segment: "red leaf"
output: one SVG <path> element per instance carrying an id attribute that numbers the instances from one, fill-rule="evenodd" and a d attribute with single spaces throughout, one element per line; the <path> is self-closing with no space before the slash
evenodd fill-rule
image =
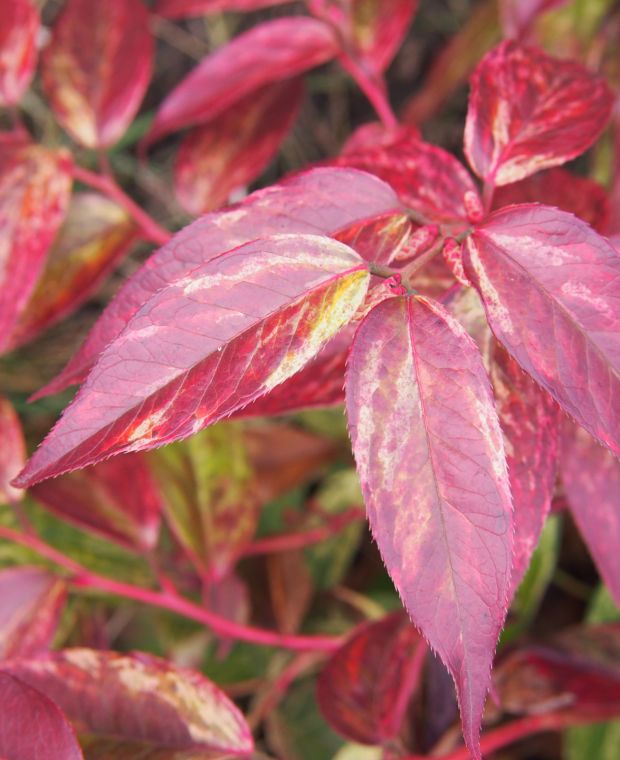
<path id="1" fill-rule="evenodd" d="M 118 453 L 148 449 L 186 437 L 240 409 L 296 373 L 352 318 L 367 292 L 369 276 L 365 263 L 352 249 L 328 238 L 311 235 L 281 235 L 250 242 L 194 269 L 190 275 L 176 279 L 159 291 L 133 316 L 120 336 L 105 349 L 81 391 L 18 479 L 24 485 L 91 464 Z"/>
<path id="2" fill-rule="evenodd" d="M 600 572 L 606 584 L 616 600 L 620 605 L 620 558 L 617 548 L 620 544 L 620 461 L 608 451 L 602 447 L 582 428 L 572 425 L 565 437 L 561 461 L 561 475 L 570 510 Z"/>
<path id="3" fill-rule="evenodd" d="M 253 193 L 240 204 L 227 210 L 207 215 L 177 233 L 170 243 L 161 248 L 126 284 L 107 308 L 84 344 L 59 376 L 37 394 L 35 398 L 59 391 L 84 379 L 103 349 L 120 334 L 129 320 L 150 297 L 175 278 L 186 276 L 195 268 L 225 251 L 255 239 L 258 231 L 264 236 L 283 232 L 290 233 L 334 234 L 342 229 L 402 207 L 391 188 L 373 177 L 353 170 L 324 168 L 303 173 L 275 186 Z"/>
<path id="4" fill-rule="evenodd" d="M 465 132 L 465 153 L 473 170 L 490 185 L 505 185 L 524 178 L 540 170 L 561 164 L 583 153 L 598 138 L 611 114 L 612 98 L 604 80 L 573 61 L 555 59 L 536 48 L 519 45 L 511 40 L 501 44 L 485 56 L 472 76 L 470 97 Z"/>
<path id="5" fill-rule="evenodd" d="M 162 506 L 161 497 L 148 466 L 138 453 L 120 457 L 74 473 L 37 485 L 31 490 L 31 494 L 49 509 L 62 518 L 130 548 L 144 550 L 152 549 L 157 544 Z"/>
<path id="6" fill-rule="evenodd" d="M 50 574 L 41 567 L 22 566 L 0 570 L 0 660 L 18 657 L 29 657 L 46 651 L 51 646 L 67 596 L 66 585 L 61 579 Z"/>
<path id="7" fill-rule="evenodd" d="M 10 483 L 23 467 L 26 459 L 26 448 L 21 424 L 18 416 L 8 399 L 0 395 L 0 503 L 4 502 L 13 503 L 19 501 L 22 496 L 22 491 L 13 487 Z"/>
<path id="8" fill-rule="evenodd" d="M 191 214 L 199 214 L 225 204 L 231 192 L 255 179 L 272 159 L 288 133 L 297 115 L 304 93 L 303 83 L 298 78 L 268 85 L 258 92 L 254 92 L 208 123 L 193 129 L 183 142 L 177 156 L 175 168 L 175 190 L 181 205 Z"/>
<path id="9" fill-rule="evenodd" d="M 315 19 L 291 16 L 263 23 L 238 36 L 229 43 L 204 59 L 162 102 L 144 142 L 146 148 L 167 134 L 186 127 L 211 121 L 243 98 L 267 85 L 298 75 L 333 58 L 339 52 L 335 35 L 329 26 Z"/>
<path id="10" fill-rule="evenodd" d="M 620 408 L 617 402 L 620 385 L 620 332 L 618 328 L 617 283 L 620 277 L 620 258 L 611 245 L 580 220 L 562 211 L 539 205 L 520 205 L 492 213 L 463 244 L 465 273 L 481 294 L 489 322 L 496 336 L 525 370 L 562 405 L 566 411 L 616 453 L 620 453 Z"/>
<path id="11" fill-rule="evenodd" d="M 4 672 L 0 672 L 0 713 L 3 717 L 0 723 L 0 755 L 8 760 L 84 760 L 72 727 L 55 704 L 42 694 L 19 680 Z"/>
<path id="12" fill-rule="evenodd" d="M 123 135 L 138 110 L 150 79 L 153 54 L 153 42 L 148 25 L 148 14 L 141 0 L 106 0 L 100 3 L 89 0 L 68 0 L 53 28 L 51 41 L 43 55 L 43 83 L 53 109 L 59 121 L 76 141 L 89 148 L 106 148 L 118 141 Z"/>
<path id="13" fill-rule="evenodd" d="M 154 12 L 162 17 L 174 19 L 201 15 L 214 12 L 229 11 L 252 11 L 267 7 L 285 4 L 292 0 L 156 0 Z"/>
<path id="14" fill-rule="evenodd" d="M 15 660 L 3 666 L 6 671 L 40 691 L 55 702 L 68 717 L 88 733 L 137 741 L 180 750 L 202 749 L 247 755 L 254 749 L 251 733 L 241 713 L 215 685 L 198 673 L 175 667 L 160 659 L 142 654 L 121 655 L 111 652 L 83 649 L 69 649 L 38 658 Z"/>
<path id="15" fill-rule="evenodd" d="M 31 0 L 4 0 L 2 12 L 0 16 L 0 106 L 13 106 L 18 103 L 29 84 L 35 69 L 37 56 L 36 45 L 36 37 L 40 22 L 37 8 Z"/>
<path id="16" fill-rule="evenodd" d="M 23 142 L 18 139 L 0 142 L 0 246 L 2 253 L 0 268 L 0 349 L 6 348 L 13 328 L 21 312 L 27 303 L 42 268 L 50 245 L 62 221 L 68 204 L 71 188 L 71 180 L 68 170 L 68 157 L 64 151 L 52 151 L 39 146 Z"/>
<path id="17" fill-rule="evenodd" d="M 527 36 L 538 16 L 559 6 L 566 4 L 567 0 L 500 0 L 499 5 L 503 31 L 505 36 L 511 38 L 517 38 Z"/>
<path id="18" fill-rule="evenodd" d="M 346 390 L 350 432 L 371 526 L 387 568 L 412 618 L 445 663 L 457 684 L 466 742 L 475 758 L 480 758 L 479 731 L 494 649 L 505 616 L 509 589 L 512 544 L 511 503 L 502 438 L 487 377 L 477 348 L 457 321 L 431 300 L 419 296 L 386 299 L 368 315 L 356 334 L 349 361 Z"/>
<path id="19" fill-rule="evenodd" d="M 396 142 L 405 139 L 415 140 L 420 138 L 420 131 L 413 125 L 400 125 L 395 128 L 390 128 L 379 122 L 369 122 L 355 129 L 346 141 L 341 150 L 341 155 L 354 154 L 380 147 L 390 147 Z"/>
<path id="20" fill-rule="evenodd" d="M 540 202 L 550 206 L 554 206 L 579 217 L 601 233 L 606 231 L 610 217 L 610 206 L 608 197 L 603 187 L 592 180 L 575 175 L 561 168 L 555 168 L 539 173 L 524 180 L 498 188 L 493 196 L 493 203 L 495 210 L 507 205 L 536 202 Z"/>
<path id="21" fill-rule="evenodd" d="M 425 650 L 424 644 L 416 630 L 403 613 L 397 613 L 360 627 L 331 657 L 322 670 L 317 683 L 317 700 L 322 713 L 335 730 L 353 741 L 374 745 L 382 744 L 398 735 L 401 727 L 394 722 L 395 712 L 403 713 L 397 707 L 407 673 L 413 666 L 416 671 L 412 674 L 418 676 L 422 663 L 415 655 Z M 411 696 L 415 683 L 406 685 L 407 696 Z"/>

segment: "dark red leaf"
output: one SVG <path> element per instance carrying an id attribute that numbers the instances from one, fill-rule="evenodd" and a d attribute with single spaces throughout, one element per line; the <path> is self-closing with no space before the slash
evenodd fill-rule
<path id="1" fill-rule="evenodd" d="M 0 670 L 0 713 L 2 717 L 0 724 L 0 755 L 7 760 L 83 760 L 83 756 L 72 727 L 57 706 L 45 696 L 21 681 Z"/>
<path id="2" fill-rule="evenodd" d="M 499 5 L 502 24 L 504 35 L 509 38 L 525 37 L 538 17 L 548 11 L 567 3 L 567 0 L 500 0 Z"/>
<path id="3" fill-rule="evenodd" d="M 335 730 L 353 741 L 374 745 L 382 744 L 398 735 L 401 726 L 394 724 L 394 716 L 408 671 L 422 662 L 416 663 L 416 654 L 420 648 L 424 649 L 424 641 L 403 613 L 395 613 L 380 620 L 360 627 L 331 657 L 322 670 L 317 683 L 317 700 L 322 713 Z M 406 685 L 408 697 L 415 687 L 415 683 Z"/>
<path id="4" fill-rule="evenodd" d="M 156 0 L 154 12 L 163 17 L 172 19 L 203 15 L 214 12 L 229 11 L 252 11 L 267 7 L 285 4 L 292 0 Z"/>
<path id="5" fill-rule="evenodd" d="M 153 124 L 144 142 L 147 147 L 170 132 L 211 121 L 243 98 L 269 84 L 298 75 L 333 58 L 338 53 L 338 44 L 334 33 L 328 25 L 318 20 L 301 17 L 292 17 L 266 22 L 240 35 L 205 59 L 165 98 L 157 113 Z"/>
<path id="6" fill-rule="evenodd" d="M 144 550 L 153 549 L 158 539 L 162 500 L 149 468 L 140 454 L 131 454 L 100 463 L 96 466 L 36 485 L 30 492 L 35 498 L 60 517 L 130 548 Z"/>
<path id="7" fill-rule="evenodd" d="M 620 604 L 620 555 L 616 548 L 620 545 L 620 461 L 606 449 L 602 447 L 581 427 L 570 426 L 565 437 L 561 461 L 561 475 L 570 510 L 600 572 L 615 600 Z"/>
<path id="8" fill-rule="evenodd" d="M 254 749 L 251 733 L 241 713 L 215 685 L 198 673 L 175 667 L 160 659 L 142 654 L 121 655 L 111 652 L 83 649 L 69 649 L 38 658 L 14 660 L 2 666 L 7 672 L 40 691 L 55 702 L 72 721 L 87 733 L 138 741 L 180 750 L 200 749 L 247 755 Z"/>
<path id="9" fill-rule="evenodd" d="M 41 567 L 21 566 L 0 570 L 0 660 L 18 657 L 29 657 L 46 651 L 51 646 L 66 599 L 66 585 L 61 579 L 52 575 Z"/>
<path id="10" fill-rule="evenodd" d="M 40 22 L 37 7 L 31 0 L 4 0 L 0 21 L 0 106 L 13 106 L 18 103 L 29 84 L 35 69 L 37 56 L 36 45 L 36 37 Z"/>
<path id="11" fill-rule="evenodd" d="M 226 202 L 232 191 L 246 185 L 258 176 L 276 153 L 289 131 L 297 115 L 304 93 L 303 83 L 298 78 L 268 85 L 258 92 L 252 93 L 206 124 L 193 129 L 183 142 L 178 153 L 175 168 L 175 184 L 176 194 L 182 206 L 191 214 L 200 214 L 218 207 Z"/>
<path id="12" fill-rule="evenodd" d="M 350 433 L 371 527 L 387 568 L 412 618 L 445 663 L 456 682 L 467 745 L 475 758 L 480 758 L 479 730 L 496 641 L 505 617 L 509 591 L 512 547 L 512 507 L 501 433 L 488 380 L 478 349 L 458 322 L 434 302 L 421 296 L 392 298 L 381 303 L 368 315 L 356 334 L 348 366 L 346 391 Z"/>
<path id="13" fill-rule="evenodd" d="M 20 420 L 11 403 L 4 397 L 0 395 L 0 503 L 5 502 L 11 503 L 19 501 L 22 496 L 22 490 L 15 488 L 10 484 L 13 479 L 23 467 L 26 459 L 26 448 Z"/>
<path id="14" fill-rule="evenodd" d="M 562 164 L 579 155 L 594 143 L 604 128 L 611 114 L 612 97 L 604 80 L 573 61 L 552 58 L 537 48 L 524 46 L 512 41 L 505 41 L 485 56 L 472 76 L 470 97 L 465 132 L 465 152 L 473 170 L 490 185 L 503 185 L 518 181 L 540 170 Z"/>
<path id="15" fill-rule="evenodd" d="M 567 213 L 541 205 L 522 205 L 507 208 L 491 214 L 464 243 L 464 271 L 482 296 L 489 322 L 495 334 L 525 371 L 553 396 L 567 412 L 616 453 L 620 453 L 620 407 L 618 403 L 620 387 L 620 339 L 617 284 L 620 277 L 620 257 L 608 241 L 596 234 L 587 224 Z"/>
<path id="16" fill-rule="evenodd" d="M 67 0 L 53 28 L 51 41 L 43 55 L 43 83 L 56 117 L 76 141 L 89 148 L 105 148 L 117 142 L 123 135 L 138 110 L 150 79 L 153 54 L 153 42 L 148 25 L 148 14 L 142 0 L 106 0 L 102 2 L 87 0 Z"/>

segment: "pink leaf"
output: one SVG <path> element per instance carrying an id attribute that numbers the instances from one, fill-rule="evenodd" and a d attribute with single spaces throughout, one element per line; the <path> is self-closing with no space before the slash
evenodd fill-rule
<path id="1" fill-rule="evenodd" d="M 312 18 L 291 17 L 266 22 L 242 34 L 206 58 L 165 98 L 156 115 L 152 126 L 144 141 L 145 148 L 172 131 L 211 121 L 240 100 L 265 86 L 300 74 L 333 58 L 339 52 L 335 35 L 328 25 Z"/>
<path id="2" fill-rule="evenodd" d="M 420 132 L 416 127 L 411 125 L 400 125 L 395 128 L 390 128 L 379 122 L 370 122 L 362 125 L 353 131 L 346 141 L 341 150 L 341 155 L 354 154 L 370 149 L 382 147 L 389 147 L 395 143 L 403 139 L 420 139 Z"/>
<path id="3" fill-rule="evenodd" d="M 506 185 L 543 169 L 562 164 L 584 152 L 599 137 L 611 114 L 612 98 L 604 80 L 573 61 L 555 59 L 536 48 L 508 41 L 501 44 L 485 56 L 472 76 L 470 97 L 465 132 L 465 153 L 473 170 L 490 185 Z"/>
<path id="4" fill-rule="evenodd" d="M 26 450 L 24 436 L 19 418 L 12 405 L 6 398 L 0 395 L 0 503 L 4 502 L 13 503 L 19 501 L 22 496 L 22 491 L 13 487 L 10 483 L 23 467 L 26 459 Z"/>
<path id="5" fill-rule="evenodd" d="M 195 268 L 225 251 L 255 239 L 258 231 L 263 235 L 282 233 L 334 234 L 356 224 L 402 207 L 391 188 L 375 178 L 354 170 L 323 168 L 306 172 L 275 186 L 253 193 L 242 203 L 227 210 L 206 215 L 177 233 L 170 243 L 161 248 L 125 285 L 103 314 L 84 344 L 59 376 L 34 397 L 57 392 L 84 379 L 103 349 L 120 334 L 129 320 L 147 300 L 174 278 L 186 276 Z"/>
<path id="6" fill-rule="evenodd" d="M 31 0 L 4 0 L 2 12 L 0 16 L 0 106 L 13 106 L 18 103 L 29 84 L 35 69 L 37 56 L 36 45 L 36 37 L 40 22 L 37 8 Z"/>
<path id="7" fill-rule="evenodd" d="M 150 79 L 153 54 L 153 42 L 148 25 L 148 14 L 141 0 L 106 0 L 102 2 L 87 0 L 68 0 L 53 27 L 51 41 L 43 55 L 43 83 L 56 117 L 76 141 L 89 148 L 106 148 L 118 141 L 123 135 L 138 110 Z"/>
<path id="8" fill-rule="evenodd" d="M 8 760 L 84 760 L 82 753 L 72 728 L 58 707 L 40 692 L 8 674 L 0 671 L 0 713 L 3 717 L 0 723 L 0 755 Z"/>
<path id="9" fill-rule="evenodd" d="M 600 572 L 615 601 L 620 605 L 620 558 L 617 548 L 620 542 L 620 461 L 608 451 L 602 447 L 581 427 L 573 426 L 567 428 L 561 460 L 561 476 L 570 510 Z"/>
<path id="10" fill-rule="evenodd" d="M 245 98 L 206 124 L 194 128 L 183 142 L 178 153 L 175 168 L 175 186 L 177 198 L 188 212 L 196 215 L 216 208 L 226 202 L 231 192 L 256 179 L 278 150 L 296 118 L 304 93 L 303 85 L 299 78 L 269 85 Z"/>
<path id="11" fill-rule="evenodd" d="M 281 5 L 292 1 L 290 0 L 156 0 L 154 12 L 162 17 L 174 19 L 201 15 L 215 12 L 228 11 L 253 11 L 272 6 Z"/>
<path id="12" fill-rule="evenodd" d="M 40 567 L 22 566 L 0 570 L 0 659 L 31 656 L 44 652 L 51 646 L 67 596 L 66 585 L 61 579 L 52 575 Z"/>
<path id="13" fill-rule="evenodd" d="M 328 238 L 311 235 L 281 235 L 254 241 L 213 259 L 162 288 L 134 315 L 118 338 L 105 349 L 82 389 L 18 480 L 24 485 L 89 465 L 117 453 L 150 449 L 190 435 L 245 406 L 299 371 L 353 316 L 367 292 L 369 276 L 366 264 L 352 249 Z"/>
<path id="14" fill-rule="evenodd" d="M 620 276 L 620 258 L 611 245 L 580 220 L 567 213 L 541 205 L 522 205 L 507 208 L 490 215 L 464 243 L 464 265 L 467 276 L 481 294 L 489 322 L 495 334 L 525 371 L 553 396 L 569 414 L 616 453 L 620 452 L 620 407 L 617 401 L 620 388 L 620 331 L 618 327 L 618 283 Z"/>
<path id="15" fill-rule="evenodd" d="M 7 672 L 40 691 L 55 702 L 69 718 L 89 733 L 138 741 L 180 750 L 199 749 L 246 755 L 254 749 L 251 733 L 242 715 L 228 698 L 206 678 L 195 672 L 175 667 L 160 659 L 142 654 L 120 655 L 116 653 L 86 649 L 70 649 L 37 658 L 16 660 L 2 666 Z"/>
<path id="16" fill-rule="evenodd" d="M 489 383 L 478 350 L 457 321 L 431 300 L 418 296 L 386 299 L 370 313 L 357 331 L 349 361 L 346 389 L 349 426 L 372 531 L 391 576 L 413 620 L 445 663 L 457 685 L 466 742 L 474 757 L 480 759 L 479 731 L 494 649 L 507 611 L 512 548 L 511 501 L 502 439 Z"/>

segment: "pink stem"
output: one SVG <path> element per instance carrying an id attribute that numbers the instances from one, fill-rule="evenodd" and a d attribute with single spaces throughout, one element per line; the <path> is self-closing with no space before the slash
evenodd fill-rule
<path id="1" fill-rule="evenodd" d="M 115 181 L 111 174 L 98 174 L 78 166 L 73 166 L 72 174 L 75 179 L 100 191 L 126 209 L 140 227 L 145 238 L 158 245 L 162 245 L 169 241 L 172 236 L 170 232 L 162 227 L 128 196 Z"/>
<path id="2" fill-rule="evenodd" d="M 208 626 L 218 635 L 261 645 L 285 648 L 294 651 L 334 651 L 344 642 L 342 637 L 303 635 L 288 635 L 236 623 L 220 616 L 202 607 L 179 595 L 169 588 L 162 591 L 156 591 L 113 580 L 92 572 L 34 536 L 22 534 L 11 529 L 0 526 L 0 537 L 29 548 L 67 570 L 75 577 L 72 582 L 75 588 L 91 588 L 170 611 Z"/>
<path id="3" fill-rule="evenodd" d="M 339 58 L 340 63 L 356 82 L 360 88 L 364 93 L 375 110 L 386 129 L 391 130 L 398 128 L 399 124 L 398 120 L 391 107 L 385 91 L 385 86 L 383 78 L 378 80 L 375 76 L 370 75 L 353 57 L 344 52 L 342 52 Z"/>

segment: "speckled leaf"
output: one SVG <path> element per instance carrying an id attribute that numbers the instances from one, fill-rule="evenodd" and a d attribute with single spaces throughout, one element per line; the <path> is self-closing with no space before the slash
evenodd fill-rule
<path id="1" fill-rule="evenodd" d="M 562 164 L 584 152 L 598 138 L 611 114 L 612 97 L 604 80 L 574 61 L 554 59 L 538 49 L 507 40 L 485 56 L 472 76 L 470 97 L 465 132 L 465 153 L 473 170 L 490 185 L 503 185 L 517 181 L 540 170 Z"/>
<path id="2" fill-rule="evenodd" d="M 349 360 L 346 389 L 349 426 L 371 527 L 389 572 L 413 620 L 448 667 L 457 685 L 466 742 L 474 757 L 480 759 L 479 728 L 498 634 L 505 618 L 509 591 L 512 545 L 512 508 L 502 438 L 488 379 L 478 350 L 461 325 L 438 304 L 420 296 L 386 299 L 368 315 L 357 332 Z"/>
<path id="3" fill-rule="evenodd" d="M 129 320 L 147 300 L 173 279 L 187 276 L 195 268 L 226 251 L 255 239 L 258 231 L 264 236 L 281 233 L 335 234 L 356 224 L 402 207 L 393 190 L 375 177 L 352 169 L 322 168 L 303 173 L 278 185 L 255 192 L 242 203 L 229 209 L 206 215 L 177 233 L 171 241 L 154 254 L 126 284 L 104 312 L 83 345 L 61 374 L 36 395 L 40 396 L 55 393 L 85 378 L 102 350 L 120 334 Z"/>
<path id="4" fill-rule="evenodd" d="M 0 349 L 5 349 L 9 342 L 11 332 L 21 312 L 27 303 L 44 264 L 47 252 L 62 222 L 69 200 L 71 185 L 67 154 L 63 151 L 53 151 L 19 140 L 5 139 L 0 142 Z"/>
<path id="5" fill-rule="evenodd" d="M 29 84 L 35 69 L 37 53 L 36 48 L 36 37 L 40 22 L 37 7 L 32 0 L 4 0 L 0 20 L 0 106 L 13 106 L 18 103 Z"/>
<path id="6" fill-rule="evenodd" d="M 34 486 L 30 492 L 37 500 L 61 518 L 132 549 L 147 550 L 155 546 L 158 538 L 162 500 L 149 467 L 140 454 L 131 454 L 112 459 L 82 470 Z"/>
<path id="7" fill-rule="evenodd" d="M 143 143 L 148 146 L 171 132 L 213 120 L 243 98 L 269 84 L 296 76 L 333 58 L 339 52 L 335 34 L 327 24 L 311 18 L 291 17 L 266 22 L 239 35 L 226 45 L 204 59 L 163 101 L 157 112 L 152 126 Z"/>
<path id="8" fill-rule="evenodd" d="M 559 6 L 566 4 L 567 0 L 500 0 L 499 4 L 502 26 L 505 37 L 514 38 L 526 37 L 538 16 Z"/>
<path id="9" fill-rule="evenodd" d="M 0 713 L 2 717 L 0 724 L 0 756 L 9 760 L 83 760 L 83 756 L 72 727 L 57 706 L 40 692 L 7 673 L 0 671 Z"/>
<path id="10" fill-rule="evenodd" d="M 366 123 L 357 128 L 350 134 L 341 150 L 341 155 L 353 154 L 380 147 L 388 147 L 403 139 L 420 139 L 420 133 L 419 129 L 412 125 L 400 125 L 393 127 L 387 127 L 381 122 L 374 121 Z"/>
<path id="11" fill-rule="evenodd" d="M 216 208 L 225 203 L 232 192 L 254 180 L 263 170 L 278 150 L 289 131 L 297 115 L 304 93 L 303 83 L 299 78 L 268 85 L 258 92 L 252 93 L 206 124 L 194 128 L 182 143 L 175 163 L 175 190 L 180 203 L 189 213 L 197 215 Z"/>
<path id="12" fill-rule="evenodd" d="M 28 341 L 75 310 L 88 299 L 113 268 L 128 252 L 137 239 L 136 227 L 125 210 L 105 197 L 96 193 L 77 193 L 72 197 L 66 218 L 48 255 L 45 266 L 26 308 L 21 314 L 10 341 L 11 349 Z"/>
<path id="13" fill-rule="evenodd" d="M 142 0 L 106 0 L 100 3 L 89 0 L 67 0 L 52 30 L 52 38 L 43 55 L 43 84 L 57 119 L 76 141 L 89 148 L 105 148 L 119 141 L 137 112 L 150 79 L 153 54 L 153 42 L 148 25 L 148 14 Z"/>
<path id="14" fill-rule="evenodd" d="M 23 432 L 19 418 L 12 405 L 5 397 L 0 395 L 0 503 L 11 503 L 19 501 L 22 496 L 22 491 L 12 486 L 11 482 L 24 465 L 26 457 L 26 450 Z"/>
<path id="15" fill-rule="evenodd" d="M 402 208 L 393 211 L 360 221 L 340 230 L 332 235 L 335 239 L 348 245 L 358 252 L 363 258 L 374 263 L 383 264 L 391 264 L 408 246 L 413 230 L 413 226 L 406 211 Z"/>
<path id="16" fill-rule="evenodd" d="M 182 18 L 224 11 L 253 11 L 272 6 L 281 5 L 292 1 L 290 0 L 156 0 L 155 11 L 159 15 L 170 19 Z"/>
<path id="17" fill-rule="evenodd" d="M 254 241 L 215 258 L 161 289 L 133 316 L 120 336 L 105 349 L 79 394 L 25 468 L 19 484 L 25 485 L 84 466 L 121 452 L 145 450 L 186 437 L 233 413 L 294 375 L 352 318 L 367 292 L 369 276 L 366 264 L 352 249 L 328 238 L 314 235 L 281 235 Z"/>
<path id="18" fill-rule="evenodd" d="M 620 296 L 617 286 L 620 276 L 620 257 L 608 241 L 598 235 L 586 224 L 572 215 L 546 206 L 520 205 L 501 210 L 490 215 L 464 243 L 464 265 L 467 276 L 481 294 L 489 322 L 496 336 L 526 372 L 553 396 L 568 413 L 613 451 L 620 454 L 620 333 L 618 326 Z"/>
<path id="19" fill-rule="evenodd" d="M 41 567 L 21 566 L 0 570 L 0 660 L 18 657 L 27 657 L 44 652 L 51 646 L 66 599 L 66 585 L 61 579 L 52 575 Z"/>
<path id="20" fill-rule="evenodd" d="M 620 556 L 616 549 L 620 541 L 620 461 L 606 449 L 602 447 L 581 427 L 567 426 L 561 461 L 561 476 L 570 510 L 601 574 L 616 603 L 620 605 Z"/>
<path id="21" fill-rule="evenodd" d="M 402 714 L 403 704 L 396 710 L 404 683 L 412 664 L 419 666 L 414 676 L 420 674 L 422 662 L 415 662 L 418 648 L 424 645 L 420 635 L 403 613 L 399 612 L 372 623 L 361 626 L 331 657 L 321 671 L 317 684 L 317 699 L 322 713 L 333 728 L 345 737 L 363 744 L 380 745 L 397 736 L 401 727 L 393 722 L 395 713 Z M 407 696 L 411 696 L 415 683 L 407 685 Z"/>
<path id="22" fill-rule="evenodd" d="M 110 652 L 86 649 L 69 649 L 38 658 L 15 660 L 3 666 L 6 671 L 40 691 L 56 703 L 81 732 L 143 742 L 178 750 L 201 749 L 248 755 L 254 749 L 251 733 L 242 715 L 221 691 L 205 677 L 193 671 L 177 668 L 158 658 L 140 654 L 122 655 Z"/>

